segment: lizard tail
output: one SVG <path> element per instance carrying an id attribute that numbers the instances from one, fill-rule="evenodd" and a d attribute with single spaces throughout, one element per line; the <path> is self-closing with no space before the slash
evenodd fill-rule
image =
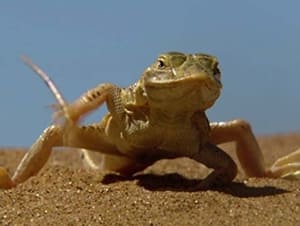
<path id="1" fill-rule="evenodd" d="M 22 61 L 38 75 L 44 82 L 50 90 L 53 95 L 58 103 L 59 107 L 60 108 L 61 108 L 65 118 L 68 120 L 70 120 L 70 116 L 68 110 L 67 103 L 58 89 L 55 84 L 47 74 L 38 66 L 32 62 L 30 58 L 24 55 L 22 56 L 21 57 Z"/>

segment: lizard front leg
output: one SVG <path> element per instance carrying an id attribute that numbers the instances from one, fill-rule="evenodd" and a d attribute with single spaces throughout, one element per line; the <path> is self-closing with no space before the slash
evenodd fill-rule
<path id="1" fill-rule="evenodd" d="M 252 131 L 251 127 L 249 123 L 243 120 L 232 120 L 234 121 L 222 122 L 216 122 L 210 123 L 211 130 L 210 141 L 215 144 L 219 144 L 227 142 L 236 141 L 236 150 L 237 156 L 247 176 L 252 177 L 285 177 L 289 176 L 291 178 L 299 176 L 300 168 L 300 150 L 296 151 L 289 155 L 281 158 L 276 161 L 270 169 L 266 169 L 262 152 Z"/>
<path id="2" fill-rule="evenodd" d="M 93 169 L 118 172 L 123 175 L 131 175 L 137 171 L 146 167 L 144 164 L 137 163 L 136 161 L 120 153 L 114 144 L 115 142 L 114 137 L 120 136 L 119 130 L 124 124 L 125 111 L 121 98 L 121 94 L 122 89 L 112 84 L 106 83 L 99 85 L 95 88 L 88 91 L 77 100 L 66 107 L 66 109 L 69 115 L 69 119 L 65 117 L 65 122 L 63 126 L 64 130 L 64 145 L 80 147 L 83 158 L 87 166 Z M 77 122 L 81 118 L 102 105 L 104 103 L 106 103 L 110 112 L 103 118 L 101 122 L 86 126 L 78 126 Z M 63 110 L 55 114 L 55 117 L 60 116 L 65 116 Z M 84 135 L 82 129 L 86 131 Z"/>
<path id="3" fill-rule="evenodd" d="M 194 156 L 192 158 L 210 168 L 215 169 L 202 181 L 199 184 L 192 188 L 192 190 L 205 190 L 214 185 L 225 185 L 231 182 L 236 177 L 237 173 L 237 166 L 228 154 L 221 149 L 215 145 L 210 143 L 207 143 L 201 147 L 198 153 Z"/>

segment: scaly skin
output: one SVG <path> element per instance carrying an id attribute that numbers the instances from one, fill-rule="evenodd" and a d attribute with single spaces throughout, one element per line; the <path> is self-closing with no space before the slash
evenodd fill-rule
<path id="1" fill-rule="evenodd" d="M 124 175 L 131 175 L 147 167 L 160 159 L 166 158 L 189 157 L 215 170 L 193 189 L 206 189 L 215 184 L 226 184 L 231 182 L 237 174 L 237 167 L 233 160 L 216 145 L 224 142 L 235 141 L 237 155 L 246 174 L 251 177 L 281 177 L 298 178 L 300 173 L 300 149 L 276 161 L 270 169 L 266 169 L 262 154 L 249 124 L 242 120 L 235 120 L 227 122 L 209 123 L 205 111 L 213 105 L 219 96 L 222 88 L 217 58 L 206 54 L 185 54 L 177 52 L 170 52 L 159 56 L 155 63 L 146 69 L 140 79 L 133 85 L 127 88 L 121 88 L 109 83 L 101 84 L 90 90 L 73 103 L 66 105 L 60 100 L 59 110 L 54 114 L 55 118 L 65 118 L 63 125 L 50 125 L 32 146 L 19 165 L 11 180 L 4 172 L 0 178 L 0 187 L 7 188 L 22 182 L 39 172 L 50 156 L 52 148 L 56 146 L 80 147 L 87 165 L 96 169 L 114 171 Z M 81 126 L 78 123 L 84 116 L 102 105 L 103 103 L 107 104 L 109 112 L 99 123 Z M 26 62 L 39 74 L 41 70 L 30 62 Z M 62 100 L 56 93 L 56 98 Z M 0 168 L 0 175 L 4 170 Z"/>

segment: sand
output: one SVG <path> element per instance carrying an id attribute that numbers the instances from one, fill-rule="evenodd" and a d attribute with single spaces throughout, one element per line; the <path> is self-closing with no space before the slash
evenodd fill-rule
<path id="1" fill-rule="evenodd" d="M 188 159 L 180 159 L 169 161 L 160 161 L 141 174 L 133 178 L 123 178 L 111 173 L 93 171 L 83 168 L 79 155 L 76 151 L 55 151 L 46 167 L 36 176 L 21 184 L 17 188 L 9 190 L 0 190 L 0 225 L 285 225 L 300 225 L 300 181 L 292 181 L 281 179 L 253 178 L 245 178 L 241 170 L 233 183 L 225 187 L 216 188 L 205 191 L 189 191 L 192 186 L 208 172 L 204 167 Z M 300 134 L 292 133 L 259 137 L 259 141 L 268 166 L 277 158 L 294 150 L 300 146 Z M 6 167 L 11 174 L 24 154 L 24 149 L 4 148 L 0 150 L 0 165 Z M 222 146 L 236 159 L 233 153 L 234 146 L 229 144 Z"/>

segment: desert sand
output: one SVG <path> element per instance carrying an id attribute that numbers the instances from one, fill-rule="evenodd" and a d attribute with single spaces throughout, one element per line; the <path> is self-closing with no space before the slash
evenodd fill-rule
<path id="1" fill-rule="evenodd" d="M 115 174 L 90 170 L 83 167 L 79 154 L 75 151 L 54 151 L 49 162 L 39 174 L 13 189 L 7 190 L 0 190 L 0 225 L 285 225 L 300 225 L 300 181 L 295 181 L 280 179 L 258 178 L 246 178 L 241 169 L 237 177 L 232 184 L 224 187 L 213 188 L 206 191 L 189 191 L 194 184 L 209 172 L 205 167 L 185 158 L 169 161 L 164 160 L 157 163 L 140 174 L 132 178 L 122 178 Z M 262 136 L 258 138 L 265 157 L 266 164 L 269 165 L 279 157 L 291 152 L 300 146 L 300 133 L 292 133 L 267 136 Z M 11 175 L 24 154 L 26 149 L 2 148 L 0 152 L 0 165 L 5 167 Z M 222 146 L 237 161 L 234 155 L 234 147 L 231 143 Z"/>

